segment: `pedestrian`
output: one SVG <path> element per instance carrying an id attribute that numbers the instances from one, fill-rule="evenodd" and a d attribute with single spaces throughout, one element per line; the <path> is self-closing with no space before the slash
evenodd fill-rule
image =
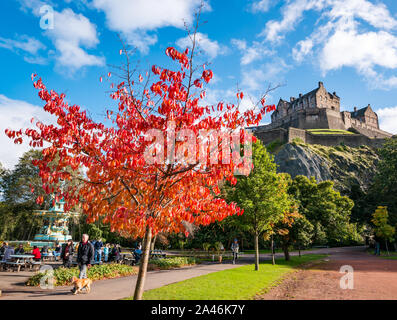
<path id="1" fill-rule="evenodd" d="M 107 262 L 108 262 L 109 258 L 110 245 L 108 242 L 104 247 L 103 251 L 104 257 L 104 261 Z"/>
<path id="2" fill-rule="evenodd" d="M 61 254 L 61 258 L 63 262 L 63 266 L 66 268 L 70 268 L 72 264 L 72 259 L 74 251 L 73 241 L 70 239 L 62 248 Z"/>
<path id="3" fill-rule="evenodd" d="M 117 244 L 114 244 L 111 252 L 112 260 L 117 263 L 117 261 L 118 263 L 120 259 L 121 261 L 121 257 L 119 249 Z"/>
<path id="4" fill-rule="evenodd" d="M 91 266 L 91 261 L 93 260 L 94 256 L 94 249 L 91 243 L 88 241 L 89 237 L 86 233 L 82 235 L 82 240 L 79 244 L 77 254 L 77 260 L 80 272 L 79 275 L 79 279 L 86 279 L 87 277 L 87 271 Z M 70 291 L 75 292 L 75 288 L 74 288 Z"/>
<path id="5" fill-rule="evenodd" d="M 239 248 L 238 240 L 235 237 L 233 244 L 232 242 L 231 248 L 233 255 L 233 263 L 234 265 L 237 259 Z"/>
<path id="6" fill-rule="evenodd" d="M 100 238 L 95 242 L 94 246 L 95 252 L 95 261 L 100 263 L 102 258 L 102 250 L 103 244 Z"/>
<path id="7" fill-rule="evenodd" d="M 375 255 L 380 255 L 380 242 L 377 240 L 376 239 L 375 246 Z"/>

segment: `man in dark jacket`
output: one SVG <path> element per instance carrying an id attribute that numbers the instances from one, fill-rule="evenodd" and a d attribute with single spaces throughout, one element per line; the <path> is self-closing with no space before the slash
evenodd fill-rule
<path id="1" fill-rule="evenodd" d="M 79 244 L 77 254 L 77 260 L 79 267 L 80 271 L 79 278 L 83 279 L 87 278 L 87 268 L 91 266 L 91 261 L 93 260 L 94 256 L 94 249 L 91 243 L 88 241 L 89 237 L 87 234 L 83 234 L 82 239 L 82 240 Z"/>

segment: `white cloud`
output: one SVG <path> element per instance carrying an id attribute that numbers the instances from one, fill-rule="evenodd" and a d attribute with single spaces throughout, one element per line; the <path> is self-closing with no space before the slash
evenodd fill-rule
<path id="1" fill-rule="evenodd" d="M 283 81 L 285 72 L 291 67 L 286 64 L 284 60 L 279 58 L 277 59 L 273 59 L 272 61 L 260 66 L 256 66 L 242 71 L 242 77 L 241 90 L 246 91 L 253 92 L 263 90 L 267 87 L 268 84 L 279 85 Z M 262 94 L 262 92 L 259 93 Z"/>
<path id="2" fill-rule="evenodd" d="M 210 40 L 206 34 L 196 33 L 196 44 L 198 49 L 205 54 L 211 59 L 215 59 L 218 55 L 222 55 L 227 53 L 227 47 L 221 45 L 216 41 Z M 192 47 L 192 40 L 189 35 L 185 37 L 178 39 L 176 42 L 177 46 L 184 50 L 184 49 Z"/>
<path id="3" fill-rule="evenodd" d="M 70 68 L 74 71 L 85 66 L 92 66 L 96 65 L 101 66 L 105 64 L 105 58 L 89 54 L 81 47 L 90 48 L 94 48 L 99 42 L 97 35 L 96 26 L 89 21 L 84 15 L 75 13 L 70 9 L 65 9 L 61 12 L 54 12 L 54 28 L 46 31 L 47 35 L 51 38 L 59 54 L 56 58 L 59 65 Z"/>
<path id="4" fill-rule="evenodd" d="M 315 63 L 322 70 L 324 75 L 329 71 L 347 67 L 353 68 L 367 80 L 371 87 L 386 89 L 397 86 L 397 76 L 385 76 L 385 70 L 397 70 L 397 37 L 395 33 L 397 26 L 397 21 L 391 14 L 386 6 L 382 3 L 373 3 L 367 0 L 322 0 L 318 1 L 308 0 L 291 0 L 282 8 L 282 19 L 269 21 L 261 34 L 274 44 L 279 43 L 284 38 L 286 33 L 293 30 L 304 17 L 304 11 L 313 10 L 320 12 L 320 17 L 314 27 L 314 31 L 307 37 L 297 42 L 292 51 L 292 56 L 296 62 L 300 63 L 306 60 Z"/>
<path id="5" fill-rule="evenodd" d="M 26 35 L 18 36 L 17 34 L 16 39 L 12 39 L 0 37 L 0 48 L 4 48 L 15 52 L 18 54 L 22 55 L 25 61 L 32 64 L 44 64 L 48 61 L 45 58 L 40 56 L 39 51 L 46 49 L 46 46 L 38 40 L 32 37 Z"/>
<path id="6" fill-rule="evenodd" d="M 69 73 L 73 73 L 80 68 L 87 66 L 102 66 L 106 63 L 104 57 L 89 54 L 85 49 L 91 49 L 96 47 L 99 42 L 96 25 L 90 22 L 88 18 L 81 14 L 77 14 L 71 9 L 67 8 L 60 12 L 54 10 L 54 29 L 46 29 L 45 33 L 52 41 L 57 51 L 55 56 L 58 66 L 62 67 L 66 67 Z M 40 0 L 18 0 L 21 4 L 22 10 L 26 11 L 30 10 L 36 17 L 41 18 L 40 8 L 45 5 L 56 6 L 52 1 L 44 2 Z M 35 59 L 30 58 L 28 62 L 41 62 L 37 57 Z"/>
<path id="7" fill-rule="evenodd" d="M 0 38 L 0 47 L 5 48 L 11 50 L 20 49 L 32 55 L 36 55 L 39 50 L 47 48 L 45 47 L 46 46 L 36 39 L 32 37 L 30 37 L 26 35 L 21 35 L 23 36 L 18 37 L 18 39 L 9 39 L 1 37 Z"/>
<path id="8" fill-rule="evenodd" d="M 156 36 L 148 34 L 147 31 L 153 31 L 159 28 L 170 26 L 180 28 L 184 28 L 184 21 L 191 23 L 193 19 L 194 11 L 199 7 L 201 0 L 103 0 L 93 0 L 92 4 L 97 9 L 105 12 L 108 28 L 114 31 L 121 32 L 125 38 L 143 52 L 147 52 L 150 45 L 157 41 Z M 205 4 L 204 10 L 210 10 L 209 4 Z"/>
<path id="9" fill-rule="evenodd" d="M 292 1 L 288 1 L 286 5 L 282 9 L 282 20 L 272 20 L 267 22 L 265 28 L 260 35 L 265 36 L 266 40 L 273 42 L 277 42 L 283 39 L 286 32 L 293 30 L 295 27 L 301 20 L 304 12 L 308 10 L 314 9 L 318 9 L 322 8 L 324 0 L 296 0 Z"/>
<path id="10" fill-rule="evenodd" d="M 380 126 L 381 129 L 394 134 L 397 134 L 397 125 L 396 127 L 397 119 L 397 106 L 395 107 L 385 108 L 376 110 L 377 115 L 378 114 Z"/>
<path id="11" fill-rule="evenodd" d="M 260 42 L 255 41 L 251 44 L 253 45 L 248 46 L 246 41 L 245 40 L 237 39 L 233 39 L 232 38 L 231 43 L 239 49 L 242 54 L 241 61 L 241 65 L 247 65 L 257 60 L 259 60 L 270 56 L 274 54 L 273 50 L 268 49 L 266 45 Z"/>
<path id="12" fill-rule="evenodd" d="M 343 66 L 351 66 L 363 72 L 373 68 L 376 65 L 393 69 L 397 67 L 397 37 L 394 36 L 384 31 L 376 32 L 359 33 L 355 30 L 337 30 L 330 38 L 324 46 L 320 55 L 320 60 L 324 62 L 321 68 L 325 71 L 337 69 Z"/>
<path id="13" fill-rule="evenodd" d="M 255 2 L 251 4 L 251 11 L 255 13 L 256 12 L 267 12 L 270 8 L 274 0 L 262 0 L 258 1 L 255 1 Z"/>
<path id="14" fill-rule="evenodd" d="M 5 135 L 5 129 L 9 128 L 14 130 L 18 130 L 22 128 L 32 127 L 30 121 L 32 117 L 45 123 L 56 123 L 55 118 L 43 110 L 43 108 L 33 105 L 24 101 L 10 99 L 4 95 L 0 94 L 0 144 L 2 147 L 0 150 L 0 162 L 5 167 L 11 169 L 18 161 L 19 157 L 21 157 L 23 153 L 29 150 L 30 148 L 27 141 L 20 145 L 13 144 L 15 143 Z"/>

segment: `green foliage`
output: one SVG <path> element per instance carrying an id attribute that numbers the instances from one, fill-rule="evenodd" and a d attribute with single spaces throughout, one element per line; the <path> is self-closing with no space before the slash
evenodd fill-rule
<path id="1" fill-rule="evenodd" d="M 297 201 L 299 205 L 299 211 L 314 227 L 313 243 L 320 244 L 326 239 L 328 245 L 343 245 L 352 244 L 361 240 L 357 232 L 356 225 L 350 222 L 351 211 L 354 204 L 352 200 L 345 196 L 341 196 L 333 187 L 333 182 L 329 181 L 325 181 L 318 183 L 312 176 L 311 180 L 304 176 L 297 176 L 292 182 L 289 188 L 289 192 Z"/>
<path id="2" fill-rule="evenodd" d="M 271 142 L 266 145 L 266 149 L 270 152 L 273 153 L 279 149 L 284 143 L 278 139 L 275 140 Z"/>
<path id="3" fill-rule="evenodd" d="M 240 176 L 235 186 L 226 185 L 227 199 L 235 202 L 244 210 L 244 214 L 240 216 L 227 218 L 244 228 L 252 234 L 258 234 L 271 229 L 271 225 L 282 219 L 284 211 L 289 209 L 291 202 L 286 190 L 288 182 L 286 176 L 277 174 L 273 156 L 268 153 L 259 140 L 253 146 L 253 161 L 254 167 L 249 176 Z"/>
<path id="4" fill-rule="evenodd" d="M 205 251 L 209 251 L 209 250 L 211 246 L 211 244 L 210 243 L 206 243 L 206 242 L 202 244 L 203 250 Z"/>
<path id="5" fill-rule="evenodd" d="M 194 257 L 170 257 L 172 258 L 153 259 L 149 261 L 149 264 L 155 265 L 155 266 L 165 270 L 170 269 L 177 268 L 185 266 L 194 265 L 198 263 L 199 263 L 199 259 L 198 259 Z"/>
<path id="6" fill-rule="evenodd" d="M 375 226 L 375 233 L 378 237 L 383 239 L 387 241 L 391 241 L 392 240 L 395 233 L 395 228 L 392 226 L 388 224 L 388 214 L 387 207 L 381 206 L 379 206 L 374 213 L 372 221 Z"/>
<path id="7" fill-rule="evenodd" d="M 109 279 L 123 276 L 134 275 L 138 273 L 138 268 L 132 266 L 117 264 L 105 264 L 101 265 L 95 265 L 91 267 L 88 271 L 87 276 L 92 280 L 96 280 Z M 70 284 L 72 276 L 78 277 L 79 273 L 79 269 L 77 267 L 71 268 L 65 268 L 61 267 L 54 270 L 55 286 L 61 286 Z M 26 284 L 29 286 L 36 286 L 40 285 L 41 278 L 45 276 L 48 271 L 42 272 L 44 273 L 39 272 L 35 275 L 29 278 Z"/>
<path id="8" fill-rule="evenodd" d="M 397 152 L 397 138 L 390 138 L 379 151 L 381 159 L 378 165 L 378 170 L 371 188 L 370 188 L 368 196 L 371 205 L 370 209 L 372 213 L 379 205 L 387 207 L 390 214 L 389 219 L 389 223 L 393 226 L 397 226 Z"/>
<path id="9" fill-rule="evenodd" d="M 300 138 L 294 138 L 291 143 L 293 145 L 297 145 L 304 144 L 304 141 Z"/>

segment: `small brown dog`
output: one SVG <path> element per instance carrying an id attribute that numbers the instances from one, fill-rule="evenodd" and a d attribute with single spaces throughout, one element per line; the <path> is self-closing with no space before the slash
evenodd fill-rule
<path id="1" fill-rule="evenodd" d="M 81 293 L 82 289 L 85 288 L 86 288 L 86 293 L 89 293 L 91 288 L 92 280 L 87 278 L 88 279 L 80 279 L 74 276 L 73 276 L 72 280 L 72 284 L 74 284 L 74 290 L 73 294 Z"/>

